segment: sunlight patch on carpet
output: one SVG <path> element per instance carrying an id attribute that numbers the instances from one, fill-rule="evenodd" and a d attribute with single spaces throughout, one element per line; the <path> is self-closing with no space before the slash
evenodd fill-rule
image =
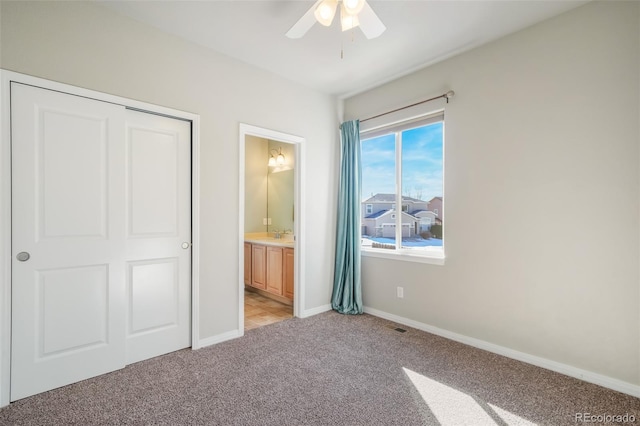
<path id="1" fill-rule="evenodd" d="M 520 417 L 515 414 L 508 411 L 500 408 L 492 404 L 488 404 L 488 406 L 495 411 L 497 415 L 504 420 L 504 422 L 510 426 L 514 425 L 523 426 L 536 426 L 536 424 L 526 420 Z"/>
<path id="2" fill-rule="evenodd" d="M 464 425 L 477 426 L 500 426 L 505 424 L 509 426 L 534 426 L 536 425 L 510 412 L 490 404 L 481 405 L 471 396 L 422 375 L 407 368 L 402 368 L 438 421 L 443 426 L 460 426 Z"/>

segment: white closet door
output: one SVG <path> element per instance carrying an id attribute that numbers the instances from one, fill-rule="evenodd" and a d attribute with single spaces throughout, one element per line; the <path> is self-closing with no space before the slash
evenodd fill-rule
<path id="1" fill-rule="evenodd" d="M 125 366 L 125 338 L 124 331 L 126 314 L 124 245 L 125 211 L 123 192 L 124 185 L 125 153 L 124 133 L 125 107 L 18 84 L 11 85 L 12 179 L 12 324 L 11 401 L 114 370 Z"/>
<path id="2" fill-rule="evenodd" d="M 127 336 L 127 364 L 191 346 L 190 308 L 191 280 L 190 276 L 191 230 L 190 156 L 191 130 L 189 122 L 135 111 L 126 111 L 126 207 L 127 215 L 126 240 Z"/>
<path id="3" fill-rule="evenodd" d="M 12 155 L 12 322 L 11 401 L 121 368 L 127 364 L 190 346 L 190 253 L 191 230 L 190 155 L 191 131 L 189 122 L 128 110 L 122 106 L 14 83 L 11 91 Z"/>

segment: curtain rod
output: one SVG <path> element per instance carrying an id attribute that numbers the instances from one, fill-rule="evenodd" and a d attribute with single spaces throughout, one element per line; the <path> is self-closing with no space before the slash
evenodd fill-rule
<path id="1" fill-rule="evenodd" d="M 380 117 L 386 115 L 409 108 L 441 98 L 445 98 L 448 104 L 450 98 L 454 97 L 455 92 L 449 89 L 449 91 L 439 96 L 434 97 L 429 99 L 418 102 L 399 108 L 389 111 L 370 117 L 360 120 L 360 123 Z"/>

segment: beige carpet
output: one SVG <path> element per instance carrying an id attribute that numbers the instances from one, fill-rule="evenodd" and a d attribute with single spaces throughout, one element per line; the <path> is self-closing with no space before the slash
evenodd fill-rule
<path id="1" fill-rule="evenodd" d="M 392 323 L 369 315 L 349 316 L 329 312 L 305 319 L 292 319 L 248 331 L 245 337 L 196 351 L 184 350 L 139 363 L 109 374 L 18 401 L 0 411 L 0 425 L 396 425 L 576 425 L 577 416 L 590 420 L 617 420 L 613 416 L 635 416 L 635 424 L 640 424 L 640 399 L 619 393 L 413 329 L 403 332 L 395 331 Z"/>

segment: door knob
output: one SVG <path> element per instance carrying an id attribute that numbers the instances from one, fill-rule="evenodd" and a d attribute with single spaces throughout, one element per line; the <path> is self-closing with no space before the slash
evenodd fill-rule
<path id="1" fill-rule="evenodd" d="M 187 242 L 183 242 L 181 246 L 182 246 L 183 249 L 188 249 L 191 245 L 191 243 Z"/>
<path id="2" fill-rule="evenodd" d="M 21 262 L 25 262 L 25 261 L 29 260 L 30 256 L 31 255 L 27 252 L 21 252 L 16 255 L 17 260 Z"/>

